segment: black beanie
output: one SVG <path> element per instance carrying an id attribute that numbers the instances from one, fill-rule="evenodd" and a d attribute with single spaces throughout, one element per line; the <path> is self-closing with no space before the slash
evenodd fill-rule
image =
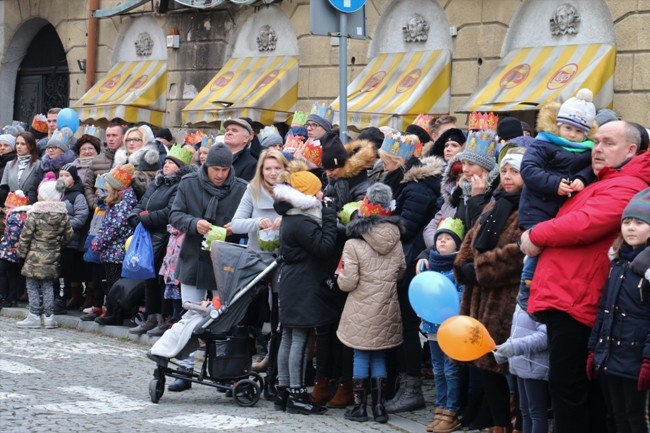
<path id="1" fill-rule="evenodd" d="M 450 128 L 438 137 L 433 146 L 429 156 L 433 156 L 444 157 L 444 152 L 445 144 L 449 141 L 454 141 L 462 146 L 466 141 L 466 137 L 462 130 L 457 128 Z"/>
<path id="2" fill-rule="evenodd" d="M 361 131 L 357 138 L 359 140 L 368 140 L 372 142 L 375 146 L 377 150 L 381 148 L 383 141 L 385 137 L 379 128 L 375 127 L 368 127 Z"/>
<path id="3" fill-rule="evenodd" d="M 63 165 L 60 170 L 62 170 L 68 172 L 71 176 L 74 182 L 75 183 L 79 183 L 80 179 L 78 175 L 77 167 L 72 163 L 68 163 L 68 164 Z"/>
<path id="4" fill-rule="evenodd" d="M 345 149 L 341 141 L 337 132 L 330 132 L 321 137 L 320 141 L 322 148 L 322 165 L 323 169 L 328 170 L 339 168 L 344 166 L 349 157 L 348 153 Z"/>
<path id="5" fill-rule="evenodd" d="M 405 130 L 406 134 L 413 134 L 417 136 L 423 146 L 424 145 L 432 140 L 432 139 L 429 133 L 421 127 L 417 125 L 411 124 Z"/>
<path id="6" fill-rule="evenodd" d="M 523 129 L 520 120 L 513 117 L 505 117 L 498 123 L 497 128 L 497 134 L 500 139 L 508 141 L 513 138 L 518 137 L 523 135 Z"/>

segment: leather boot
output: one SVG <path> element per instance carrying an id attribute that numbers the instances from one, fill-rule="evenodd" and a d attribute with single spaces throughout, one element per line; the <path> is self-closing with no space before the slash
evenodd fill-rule
<path id="1" fill-rule="evenodd" d="M 277 391 L 276 387 L 277 379 L 273 374 L 267 374 L 264 386 L 264 398 L 268 401 L 274 401 L 277 395 Z"/>
<path id="2" fill-rule="evenodd" d="M 161 314 L 150 314 L 147 319 L 147 320 L 143 322 L 139 325 L 135 327 L 128 330 L 128 333 L 132 334 L 141 335 L 146 333 L 150 330 L 156 328 L 159 324 L 163 322 L 163 318 Z"/>
<path id="3" fill-rule="evenodd" d="M 336 391 L 332 399 L 328 402 L 327 407 L 336 408 L 345 408 L 353 402 L 353 384 L 352 380 L 347 380 L 337 384 Z"/>
<path id="4" fill-rule="evenodd" d="M 445 409 L 441 411 L 440 420 L 432 430 L 435 433 L 449 433 L 456 430 L 461 427 L 461 423 L 456 412 L 451 410 Z"/>
<path id="5" fill-rule="evenodd" d="M 366 409 L 369 384 L 369 379 L 352 379 L 353 386 L 354 406 L 345 412 L 344 418 L 352 421 L 363 422 L 368 421 L 367 408 Z"/>
<path id="6" fill-rule="evenodd" d="M 323 405 L 327 403 L 330 399 L 329 388 L 329 378 L 320 378 L 315 381 L 313 389 L 311 395 L 313 402 L 318 405 Z"/>
<path id="7" fill-rule="evenodd" d="M 372 388 L 372 406 L 373 416 L 375 421 L 381 423 L 386 423 L 388 420 L 388 415 L 385 408 L 386 378 L 374 378 L 371 380 Z"/>
<path id="8" fill-rule="evenodd" d="M 394 413 L 417 410 L 425 407 L 425 403 L 421 387 L 422 383 L 420 377 L 407 376 L 405 380 L 400 384 L 400 389 L 394 398 L 385 404 L 385 408 L 388 413 Z M 403 391 L 400 394 L 399 391 Z"/>
<path id="9" fill-rule="evenodd" d="M 94 286 L 92 282 L 88 282 L 87 284 L 86 282 L 86 288 L 84 302 L 80 308 L 82 311 L 87 308 L 89 308 L 93 306 L 94 289 Z"/>
<path id="10" fill-rule="evenodd" d="M 71 297 L 70 298 L 65 305 L 67 310 L 75 310 L 79 308 L 83 303 L 82 287 L 76 283 L 70 286 Z"/>
<path id="11" fill-rule="evenodd" d="M 274 400 L 274 409 L 277 411 L 285 411 L 287 407 L 287 403 L 289 395 L 288 388 L 283 386 L 277 386 L 277 392 L 276 396 Z"/>
<path id="12" fill-rule="evenodd" d="M 299 387 L 295 388 L 289 388 L 289 397 L 287 401 L 286 409 L 287 413 L 298 413 L 307 415 L 314 414 L 323 414 L 327 409 L 323 406 L 317 404 L 313 402 L 311 396 L 305 387 Z"/>
<path id="13" fill-rule="evenodd" d="M 172 383 L 168 385 L 168 390 L 172 392 L 181 392 L 190 389 L 192 386 L 192 382 L 188 380 L 180 378 L 176 378 Z M 193 368 L 179 367 L 178 370 L 180 372 L 184 372 L 189 373 L 193 371 Z"/>
<path id="14" fill-rule="evenodd" d="M 440 407 L 436 407 L 434 414 L 433 420 L 426 427 L 426 431 L 429 432 L 433 432 L 435 427 L 440 421 L 443 409 Z"/>

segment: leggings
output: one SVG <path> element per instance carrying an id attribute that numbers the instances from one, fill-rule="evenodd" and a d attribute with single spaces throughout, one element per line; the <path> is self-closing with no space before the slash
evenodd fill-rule
<path id="1" fill-rule="evenodd" d="M 278 354 L 278 385 L 283 387 L 300 388 L 304 387 L 305 380 L 304 378 L 307 361 L 307 349 L 311 328 L 293 328 L 284 326 L 282 332 L 282 338 Z"/>
<path id="2" fill-rule="evenodd" d="M 29 278 L 26 279 L 30 313 L 39 316 L 41 313 L 41 308 L 46 316 L 52 316 L 54 309 L 54 294 L 53 283 L 51 279 L 43 279 L 45 280 Z M 42 303 L 41 300 L 41 295 L 42 297 Z"/>

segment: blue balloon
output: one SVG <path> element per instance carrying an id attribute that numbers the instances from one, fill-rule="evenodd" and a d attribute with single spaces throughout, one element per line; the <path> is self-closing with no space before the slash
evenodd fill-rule
<path id="1" fill-rule="evenodd" d="M 418 316 L 427 321 L 436 324 L 440 324 L 449 318 L 458 315 L 460 306 L 459 298 L 459 294 L 454 284 L 445 276 L 437 272 L 428 271 L 421 273 L 413 278 L 410 284 L 408 293 L 410 304 Z"/>
<path id="2" fill-rule="evenodd" d="M 74 110 L 70 108 L 64 108 L 58 113 L 57 118 L 57 128 L 62 129 L 63 127 L 67 127 L 71 129 L 75 134 L 80 123 L 78 114 Z"/>

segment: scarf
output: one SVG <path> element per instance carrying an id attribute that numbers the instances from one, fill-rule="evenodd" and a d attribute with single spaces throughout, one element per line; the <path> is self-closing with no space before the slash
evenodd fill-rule
<path id="1" fill-rule="evenodd" d="M 562 137 L 543 131 L 537 135 L 536 139 L 550 143 L 558 146 L 570 152 L 579 153 L 592 150 L 594 146 L 594 142 L 590 140 L 586 140 L 582 142 L 573 142 Z"/>
<path id="2" fill-rule="evenodd" d="M 619 257 L 624 260 L 629 262 L 633 261 L 635 257 L 645 249 L 645 247 L 639 247 L 634 249 L 630 246 L 628 244 L 624 243 L 621 247 L 620 251 L 619 252 Z"/>
<path id="3" fill-rule="evenodd" d="M 203 166 L 199 171 L 198 178 L 203 189 L 210 195 L 210 199 L 203 213 L 203 217 L 212 224 L 216 221 L 219 200 L 227 196 L 230 192 L 231 188 L 235 181 L 234 170 L 230 169 L 228 176 L 222 185 L 218 186 L 213 183 L 209 178 L 207 174 L 207 167 Z"/>
<path id="4" fill-rule="evenodd" d="M 433 248 L 432 248 L 429 255 L 429 269 L 432 271 L 442 272 L 447 271 L 453 269 L 454 261 L 458 253 L 456 252 L 449 254 L 443 255 Z"/>
<path id="5" fill-rule="evenodd" d="M 459 185 L 460 192 L 452 195 L 455 196 L 460 193 L 464 203 L 466 204 L 468 200 L 472 197 L 471 192 L 472 186 L 471 182 L 463 177 L 460 182 Z M 499 171 L 498 167 L 496 167 L 488 173 L 488 177 L 487 182 L 486 189 L 484 194 L 489 194 L 493 188 L 495 184 L 495 180 L 499 177 Z M 459 205 L 457 203 L 456 207 Z M 458 203 L 460 202 L 458 199 Z"/>
<path id="6" fill-rule="evenodd" d="M 502 190 L 496 190 L 493 196 L 495 201 L 494 207 L 480 216 L 480 226 L 473 242 L 473 247 L 481 253 L 493 250 L 497 245 L 506 223 L 512 212 L 517 211 L 519 206 L 520 192 L 514 193 L 507 193 Z"/>
<path id="7" fill-rule="evenodd" d="M 31 155 L 23 155 L 17 157 L 18 170 L 17 173 L 17 181 L 20 185 L 22 175 L 24 171 L 27 167 L 30 161 L 31 157 Z"/>

